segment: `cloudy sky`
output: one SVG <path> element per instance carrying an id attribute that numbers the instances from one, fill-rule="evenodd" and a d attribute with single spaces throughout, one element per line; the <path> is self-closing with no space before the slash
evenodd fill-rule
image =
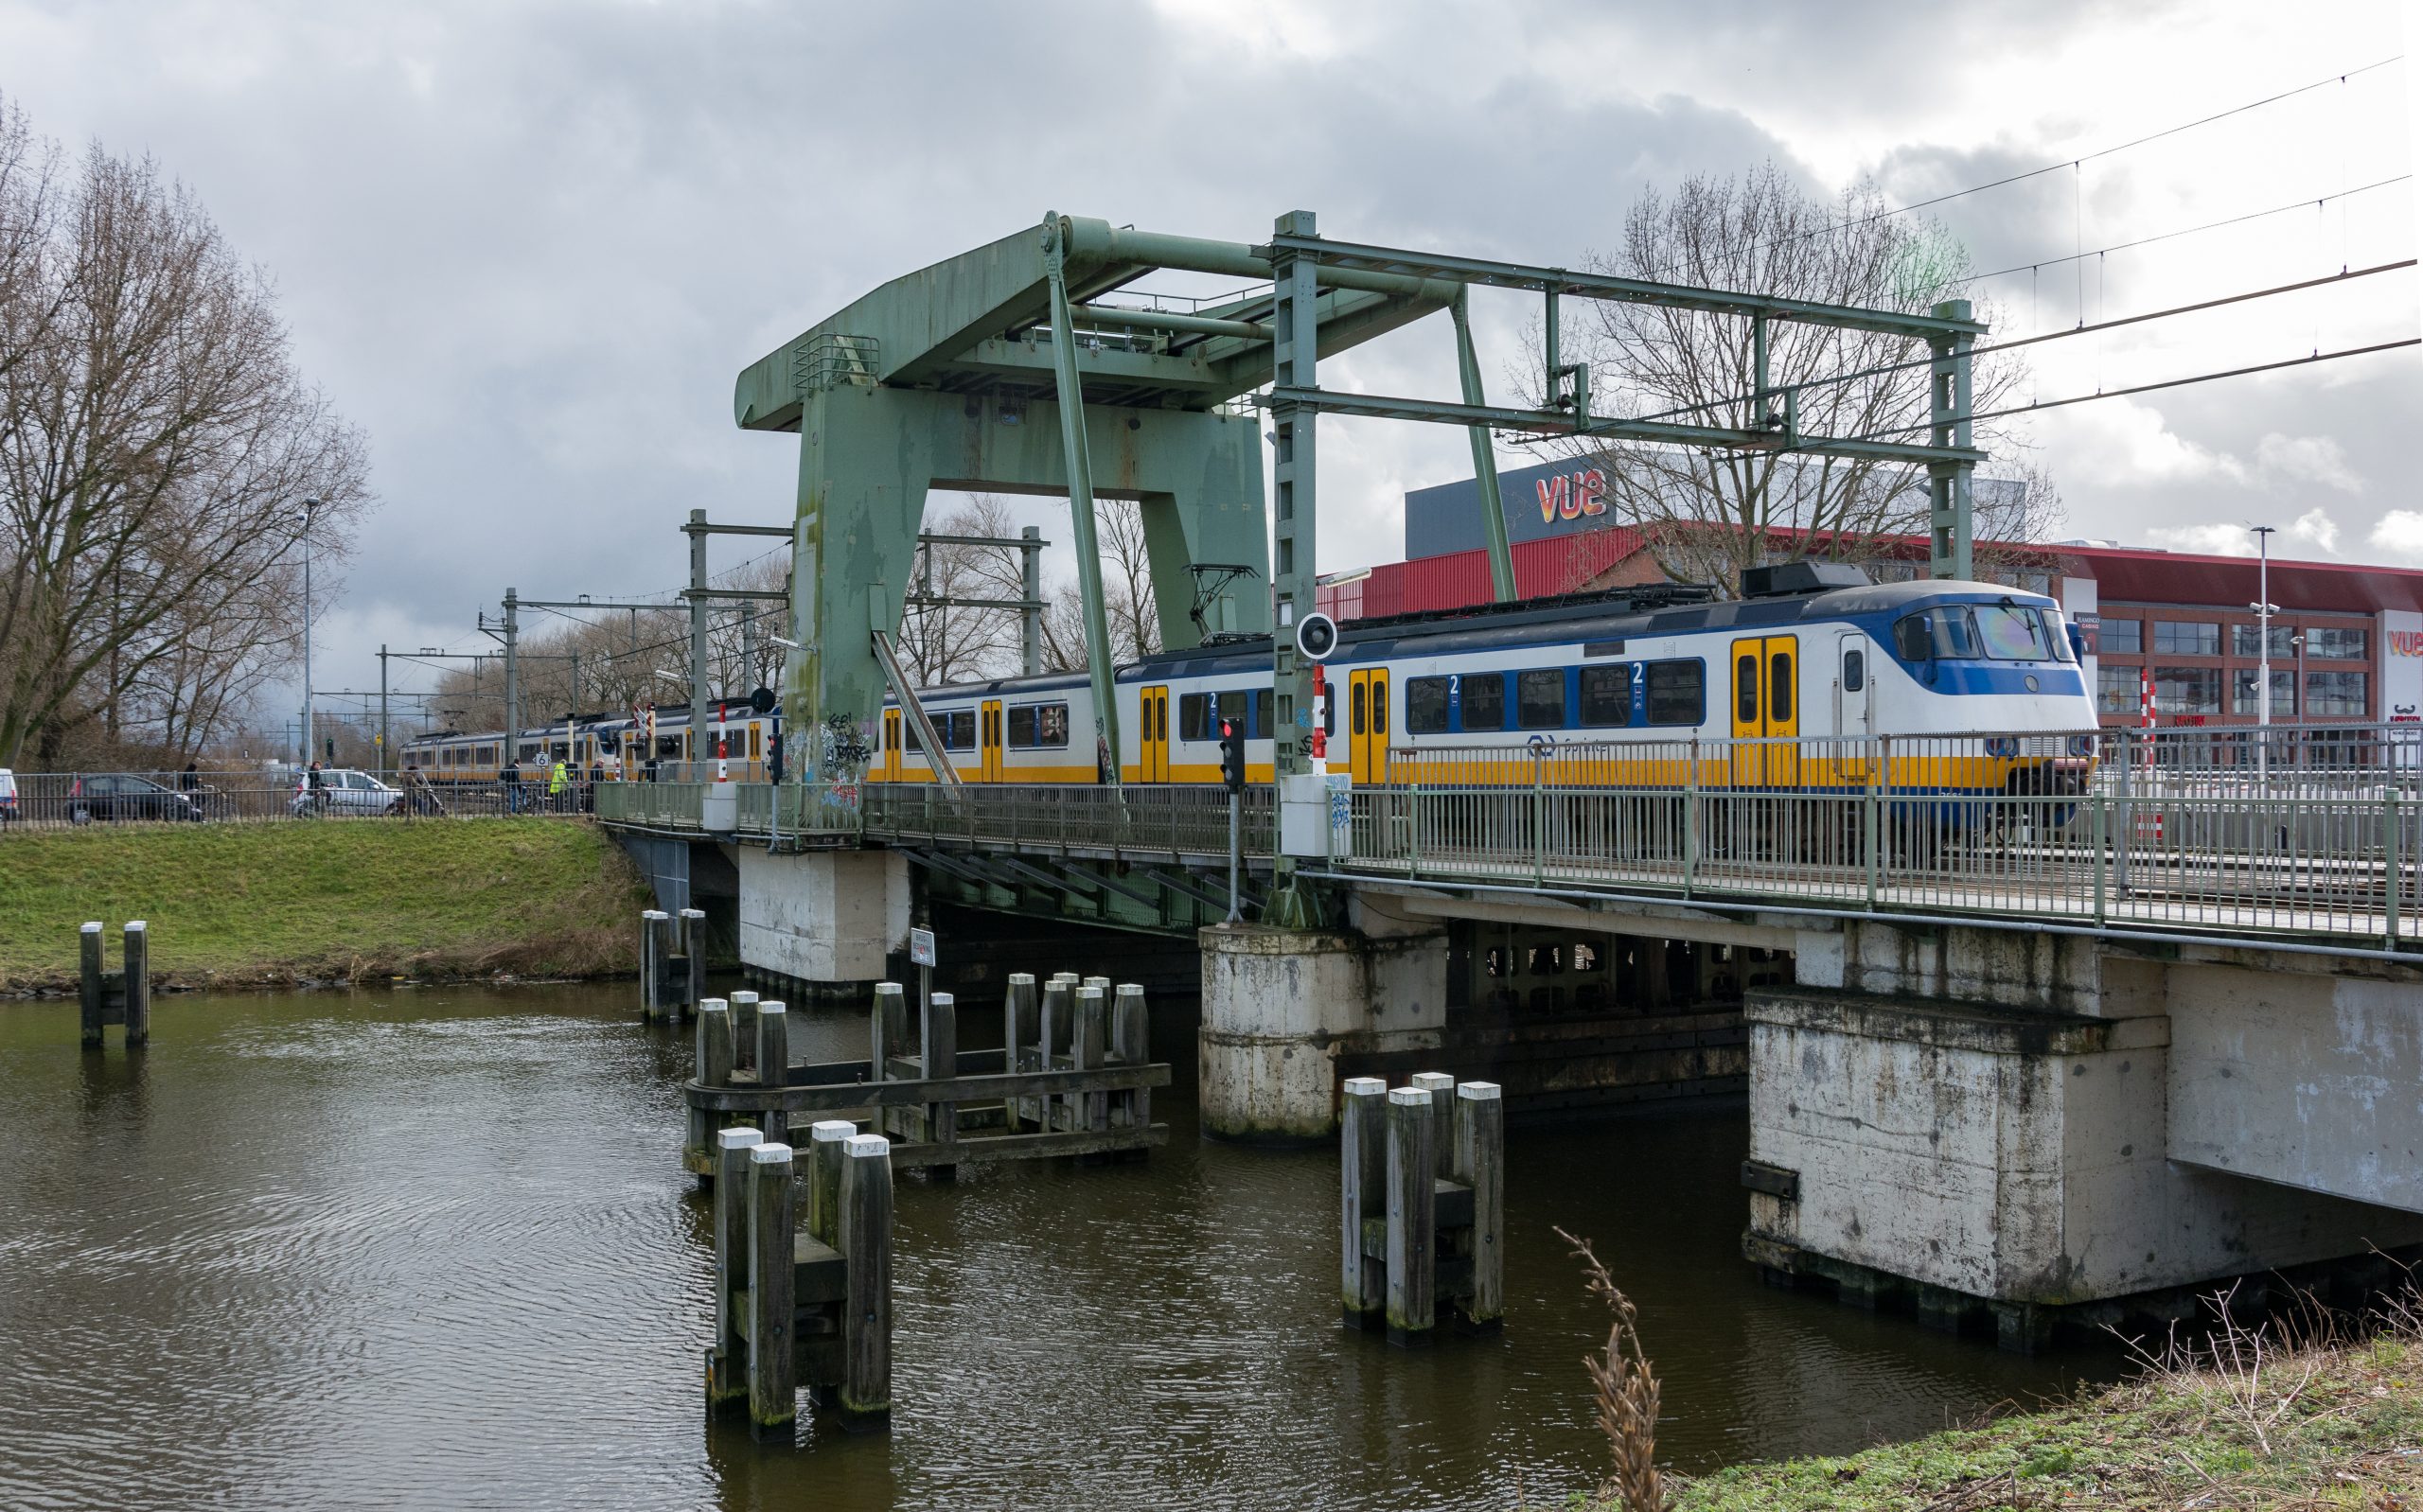
<path id="1" fill-rule="evenodd" d="M 1809 5 L 1263 0 L 985 4 L 82 4 L 0 0 L 0 89 L 52 137 L 150 154 L 199 192 L 240 249 L 274 274 L 303 367 L 370 436 L 380 504 L 321 639 L 321 686 L 376 686 L 376 645 L 482 648 L 471 621 L 511 584 L 527 596 L 661 593 L 682 579 L 681 515 L 787 523 L 796 442 L 731 426 L 735 370 L 876 283 L 1063 211 L 1193 235 L 1257 240 L 1282 210 L 1313 207 L 1330 235 L 1569 265 L 1608 245 L 1642 188 L 1775 161 L 1820 190 L 1868 175 L 1897 205 L 2059 164 L 2060 168 L 1934 209 L 1968 247 L 2004 331 L 2051 329 L 2411 256 L 2417 242 L 2400 15 L 2396 4 L 2150 3 L 1987 6 Z M 2411 451 L 2423 372 L 2409 351 L 2045 412 L 2028 432 L 2067 501 L 2070 535 L 2188 549 L 2237 549 L 2249 521 L 2281 525 L 2294 554 L 2423 565 L 2423 516 Z M 2039 347 L 2030 396 L 2051 399 L 2416 334 L 2414 272 Z M 1401 493 L 1469 473 L 1460 431 L 1339 422 L 1323 430 L 1323 570 L 1399 555 Z M 1452 396 L 1445 326 L 1431 322 L 1323 367 L 1328 382 Z M 1494 391 L 1513 388 L 1518 313 L 1484 311 L 1484 360 Z M 2326 79 L 2284 100 L 2126 148 L 2122 144 Z M 723 544 L 718 569 L 758 550 Z"/>

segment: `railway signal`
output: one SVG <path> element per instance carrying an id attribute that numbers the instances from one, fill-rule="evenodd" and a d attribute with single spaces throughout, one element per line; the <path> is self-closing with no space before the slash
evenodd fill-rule
<path id="1" fill-rule="evenodd" d="M 1222 782 L 1230 794 L 1241 794 L 1246 784 L 1246 747 L 1243 727 L 1238 721 L 1223 719 L 1220 728 Z"/>

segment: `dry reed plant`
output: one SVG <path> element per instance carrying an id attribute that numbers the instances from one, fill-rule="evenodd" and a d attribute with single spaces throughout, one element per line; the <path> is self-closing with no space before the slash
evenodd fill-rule
<path id="1" fill-rule="evenodd" d="M 1594 1389 L 1596 1421 L 1609 1441 L 1611 1470 L 1599 1486 L 1597 1496 L 1601 1502 L 1618 1502 L 1629 1512 L 1668 1512 L 1668 1490 L 1655 1460 L 1655 1431 L 1659 1411 L 1660 1383 L 1643 1349 L 1636 1328 L 1636 1308 L 1616 1284 L 1588 1241 L 1557 1227 L 1556 1234 L 1568 1244 L 1584 1270 L 1587 1291 L 1606 1303 L 1612 1316 L 1607 1340 L 1601 1349 L 1583 1360 Z"/>

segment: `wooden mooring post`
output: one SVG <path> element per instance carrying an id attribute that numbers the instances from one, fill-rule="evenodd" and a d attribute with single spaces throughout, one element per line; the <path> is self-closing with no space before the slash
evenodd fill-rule
<path id="1" fill-rule="evenodd" d="M 676 915 L 658 909 L 644 910 L 641 917 L 641 976 L 643 1018 L 649 1021 L 679 1022 L 694 1014 L 705 995 L 706 959 L 705 916 L 702 910 L 684 908 Z"/>
<path id="2" fill-rule="evenodd" d="M 1433 1339 L 1440 1306 L 1451 1308 L 1461 1331 L 1486 1331 L 1503 1326 L 1503 1102 L 1497 1084 L 1477 1081 L 1458 1085 L 1444 1074 L 1426 1073 L 1392 1091 L 1376 1078 L 1351 1078 L 1344 1083 L 1341 1126 L 1341 1308 L 1346 1323 L 1360 1329 L 1385 1326 L 1390 1343 L 1412 1346 Z"/>
<path id="3" fill-rule="evenodd" d="M 1170 1067 L 1151 1059 L 1148 1010 L 1141 985 L 1122 985 L 1113 1005 L 1105 987 L 1066 973 L 1040 986 L 1029 974 L 1015 974 L 1004 1007 L 1004 1049 L 959 1050 L 956 999 L 949 993 L 933 993 L 915 1025 L 901 983 L 876 983 L 870 1007 L 867 1060 L 776 1067 L 781 1010 L 744 993 L 700 1004 L 698 1075 L 685 1090 L 690 1118 L 683 1163 L 705 1184 L 721 1176 L 711 1144 L 725 1122 L 757 1120 L 769 1142 L 804 1122 L 844 1116 L 892 1138 L 891 1168 L 935 1169 L 1008 1159 L 1141 1153 L 1167 1140 L 1167 1127 L 1151 1119 L 1151 1088 L 1169 1084 Z"/>
<path id="4" fill-rule="evenodd" d="M 85 922 L 80 928 L 80 1045 L 87 1049 L 102 1048 L 107 1025 L 124 1025 L 124 1043 L 128 1049 L 148 1045 L 150 993 L 148 964 L 148 926 L 145 921 L 131 921 L 124 925 L 122 970 L 106 971 L 102 922 Z"/>
<path id="5" fill-rule="evenodd" d="M 716 1339 L 705 1356 L 706 1398 L 710 1413 L 735 1412 L 745 1403 L 753 1434 L 787 1439 L 793 1433 L 803 1385 L 854 1431 L 881 1428 L 887 1424 L 891 1406 L 893 1186 L 888 1140 L 827 1123 L 813 1128 L 808 1171 L 798 1171 L 794 1149 L 749 1129 L 725 1130 L 716 1135 L 715 1216 Z M 805 1173 L 810 1196 L 806 1226 L 798 1223 L 797 1193 Z"/>

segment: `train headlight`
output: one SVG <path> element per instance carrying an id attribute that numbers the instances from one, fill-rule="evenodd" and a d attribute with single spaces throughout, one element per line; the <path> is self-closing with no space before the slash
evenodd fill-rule
<path id="1" fill-rule="evenodd" d="M 1989 756 L 2000 758 L 2015 757 L 2019 751 L 2019 741 L 2014 737 L 1989 737 L 1985 742 L 1985 750 Z"/>
<path id="2" fill-rule="evenodd" d="M 2095 737 L 2081 734 L 2071 736 L 2068 741 L 2068 752 L 2072 757 L 2087 757 L 2094 754 L 2096 743 Z"/>

